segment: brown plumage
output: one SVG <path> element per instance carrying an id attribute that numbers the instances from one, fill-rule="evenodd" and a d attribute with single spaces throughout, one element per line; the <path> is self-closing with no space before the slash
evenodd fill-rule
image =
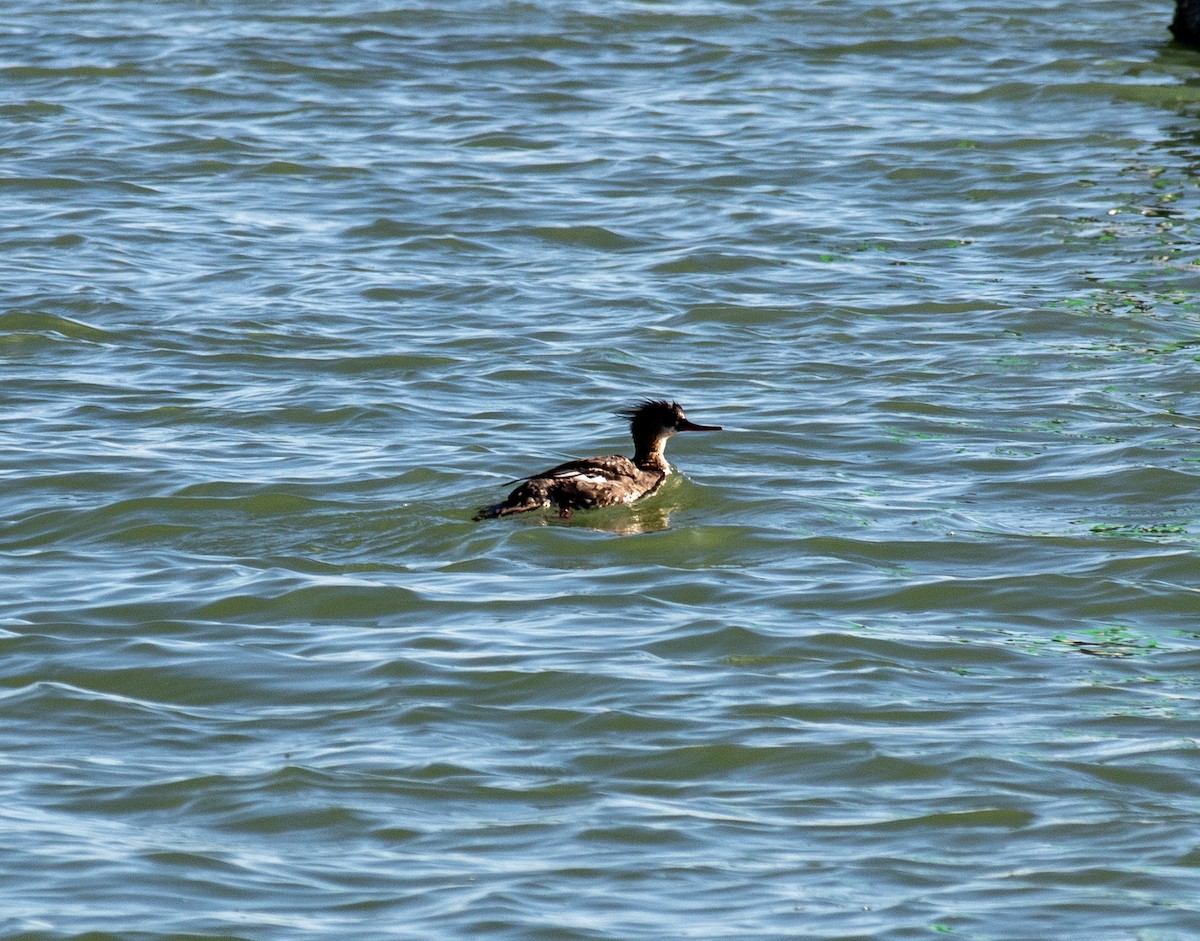
<path id="1" fill-rule="evenodd" d="M 557 505 L 561 517 L 569 517 L 573 509 L 592 509 L 637 500 L 656 491 L 671 471 L 664 455 L 666 440 L 679 431 L 720 431 L 721 427 L 699 425 L 689 421 L 678 403 L 663 400 L 646 400 L 616 413 L 629 421 L 635 448 L 634 458 L 617 455 L 588 458 L 565 463 L 526 479 L 503 501 L 480 510 L 475 520 L 505 516 Z"/>

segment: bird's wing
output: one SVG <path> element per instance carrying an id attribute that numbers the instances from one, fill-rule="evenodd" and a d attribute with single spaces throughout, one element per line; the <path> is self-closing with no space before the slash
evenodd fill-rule
<path id="1" fill-rule="evenodd" d="M 613 456 L 590 458 L 567 462 L 529 478 L 567 480 L 565 479 L 590 480 L 599 483 L 637 477 L 639 471 L 636 465 L 626 456 Z"/>

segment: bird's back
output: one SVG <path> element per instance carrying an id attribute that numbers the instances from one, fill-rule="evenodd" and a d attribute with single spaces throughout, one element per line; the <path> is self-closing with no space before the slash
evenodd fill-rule
<path id="1" fill-rule="evenodd" d="M 663 470 L 642 468 L 627 456 L 611 455 L 567 462 L 525 480 L 503 501 L 481 511 L 480 518 L 510 515 L 555 505 L 565 514 L 574 509 L 592 509 L 632 501 L 653 492 L 667 475 Z"/>

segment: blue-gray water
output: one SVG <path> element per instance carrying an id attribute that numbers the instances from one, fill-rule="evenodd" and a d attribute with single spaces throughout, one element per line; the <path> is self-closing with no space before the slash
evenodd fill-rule
<path id="1" fill-rule="evenodd" d="M 0 934 L 6 939 L 511 939 L 523 941 L 1195 939 L 1200 916 L 1200 390 L 1199 54 L 1169 44 L 1170 0 L 1075 3 L 533 0 L 525 3 L 16 1 L 0 23 L 0 470 Z M 574 516 L 471 522 L 513 479 L 568 458 L 629 447 L 613 409 L 643 395 L 671 396 L 724 433 L 675 438 L 669 453 L 682 472 L 644 505 Z"/>

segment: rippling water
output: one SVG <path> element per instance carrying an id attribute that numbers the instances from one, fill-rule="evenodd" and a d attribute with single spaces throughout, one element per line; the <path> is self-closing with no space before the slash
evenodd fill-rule
<path id="1" fill-rule="evenodd" d="M 292 3 L 21 2 L 0 27 L 2 462 L 0 929 L 6 939 L 116 938 L 909 939 L 1194 939 L 1197 921 L 1200 620 L 1200 279 L 1200 55 L 1169 44 L 1170 3 L 754 2 Z M 511 480 L 566 458 L 628 447 L 612 409 L 642 395 L 669 396 L 726 432 L 671 443 L 681 473 L 645 504 L 574 516 L 470 521 Z"/>

